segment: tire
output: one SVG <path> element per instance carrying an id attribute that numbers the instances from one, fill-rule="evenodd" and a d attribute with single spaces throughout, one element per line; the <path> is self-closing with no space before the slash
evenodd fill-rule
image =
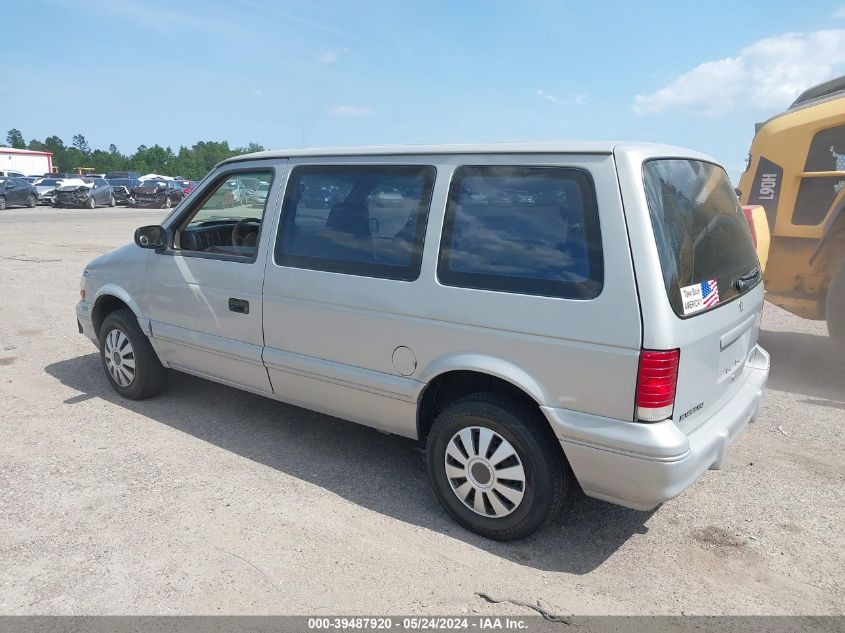
<path id="1" fill-rule="evenodd" d="M 162 208 L 168 209 L 171 208 L 172 203 L 170 197 L 171 196 L 166 196 Z"/>
<path id="2" fill-rule="evenodd" d="M 119 395 L 134 400 L 141 400 L 155 396 L 166 387 L 168 372 L 160 363 L 146 335 L 141 331 L 134 313 L 127 309 L 121 309 L 110 314 L 105 318 L 100 329 L 100 357 L 106 375 L 112 386 Z M 129 348 L 123 340 L 128 340 Z M 119 359 L 114 356 L 118 352 Z"/>
<path id="3" fill-rule="evenodd" d="M 116 200 L 113 194 L 110 198 L 109 203 L 109 207 L 115 207 L 116 205 Z"/>
<path id="4" fill-rule="evenodd" d="M 6 198 L 2 196 L 0 196 L 0 210 L 6 210 L 7 206 L 6 202 Z"/>
<path id="5" fill-rule="evenodd" d="M 28 207 L 31 208 L 35 208 L 37 205 L 37 197 L 34 195 L 30 194 L 28 197 Z"/>
<path id="6" fill-rule="evenodd" d="M 96 201 L 93 195 L 91 195 L 86 203 L 86 208 L 89 209 L 95 209 L 97 205 L 96 206 Z"/>
<path id="7" fill-rule="evenodd" d="M 568 471 L 562 451 L 543 416 L 531 405 L 494 392 L 484 392 L 468 396 L 451 404 L 437 416 L 427 441 L 427 470 L 436 495 L 448 513 L 462 526 L 487 538 L 499 541 L 515 540 L 527 537 L 551 520 L 560 508 L 568 487 Z M 465 446 L 460 436 L 469 437 L 470 449 L 461 452 L 457 442 Z M 481 443 L 487 443 L 488 450 L 483 452 Z M 507 469 L 509 477 L 500 476 Z M 522 476 L 521 490 L 517 483 Z"/>
<path id="8" fill-rule="evenodd" d="M 843 260 L 832 277 L 828 288 L 825 309 L 825 314 L 829 335 L 840 353 L 845 353 L 845 260 Z"/>

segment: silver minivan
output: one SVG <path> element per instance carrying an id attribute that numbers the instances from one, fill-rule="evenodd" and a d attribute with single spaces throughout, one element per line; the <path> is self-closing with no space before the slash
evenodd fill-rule
<path id="1" fill-rule="evenodd" d="M 421 146 L 261 152 L 225 160 L 158 225 L 138 228 L 134 242 L 94 259 L 83 273 L 78 328 L 99 347 L 106 376 L 118 394 L 135 400 L 153 396 L 165 386 L 168 369 L 181 371 L 420 441 L 425 446 L 428 472 L 437 497 L 458 523 L 489 538 L 503 540 L 526 537 L 555 515 L 575 479 L 587 495 L 636 509 L 650 509 L 682 492 L 707 470 L 719 467 L 729 446 L 758 412 L 770 357 L 757 343 L 764 294 L 759 266 L 748 228 L 727 175 L 710 157 L 684 149 L 650 144 L 538 143 L 513 145 Z M 242 186 L 257 195 L 234 196 Z"/>

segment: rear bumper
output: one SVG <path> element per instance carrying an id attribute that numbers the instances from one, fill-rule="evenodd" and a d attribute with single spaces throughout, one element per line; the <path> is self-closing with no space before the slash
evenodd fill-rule
<path id="1" fill-rule="evenodd" d="M 730 446 L 759 411 L 763 389 L 768 378 L 770 361 L 769 354 L 758 345 L 746 367 L 744 384 L 735 397 L 688 436 L 670 420 L 652 424 L 628 422 L 575 413 L 562 409 L 542 408 L 561 444 L 576 477 L 587 495 L 638 510 L 648 510 L 678 495 L 695 482 L 706 470 L 719 468 Z"/>

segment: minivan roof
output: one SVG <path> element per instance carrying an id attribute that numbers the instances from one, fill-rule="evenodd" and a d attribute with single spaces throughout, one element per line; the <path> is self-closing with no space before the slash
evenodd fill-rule
<path id="1" fill-rule="evenodd" d="M 551 141 L 545 142 L 496 143 L 482 144 L 410 145 L 387 145 L 363 147 L 337 147 L 279 150 L 269 150 L 236 156 L 222 161 L 220 165 L 241 161 L 263 159 L 304 157 L 311 157 L 415 155 L 470 154 L 611 154 L 615 151 L 634 151 L 651 155 L 694 157 L 712 160 L 697 152 L 675 146 L 641 142 L 593 141 Z"/>

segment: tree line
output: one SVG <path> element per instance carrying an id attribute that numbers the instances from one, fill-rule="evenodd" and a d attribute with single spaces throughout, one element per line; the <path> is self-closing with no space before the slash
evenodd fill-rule
<path id="1" fill-rule="evenodd" d="M 34 138 L 27 143 L 19 129 L 8 130 L 5 146 L 13 148 L 53 152 L 53 166 L 60 172 L 75 172 L 77 167 L 92 167 L 95 174 L 116 171 L 135 171 L 142 174 L 153 173 L 182 177 L 193 180 L 201 179 L 220 161 L 236 155 L 263 150 L 261 145 L 250 143 L 245 147 L 231 148 L 227 141 L 201 141 L 190 147 L 181 146 L 176 153 L 169 147 L 140 145 L 132 155 L 125 155 L 112 143 L 107 150 L 91 148 L 84 135 L 75 134 L 69 147 L 57 136 L 50 136 L 41 141 Z"/>

